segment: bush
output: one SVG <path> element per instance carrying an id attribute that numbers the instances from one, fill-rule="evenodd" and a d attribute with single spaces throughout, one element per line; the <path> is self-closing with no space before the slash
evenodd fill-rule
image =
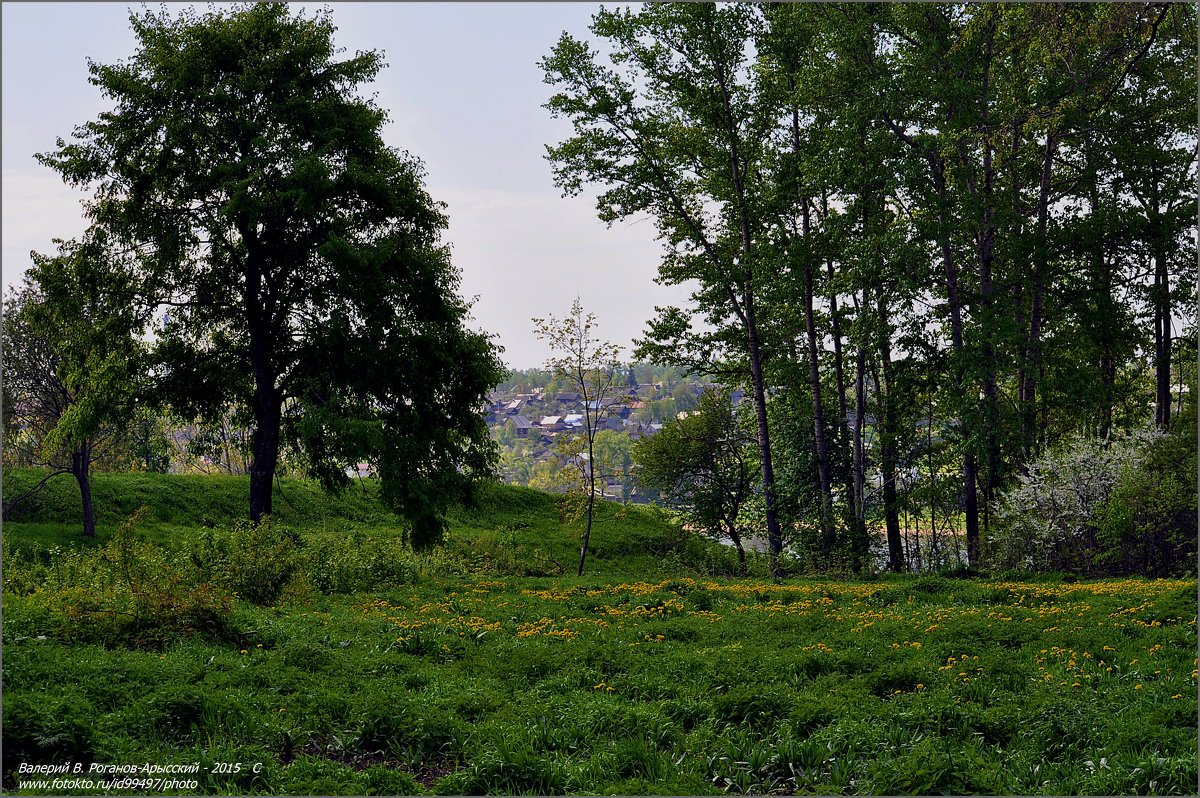
<path id="1" fill-rule="evenodd" d="M 301 539 L 295 532 L 274 522 L 269 516 L 256 525 L 243 520 L 223 530 L 205 530 L 193 547 L 191 555 L 201 581 L 213 583 L 258 606 L 268 606 L 275 603 L 299 567 Z"/>
<path id="2" fill-rule="evenodd" d="M 308 547 L 304 554 L 303 571 L 313 586 L 325 594 L 348 594 L 373 591 L 381 588 L 415 584 L 418 577 L 418 568 L 411 550 L 407 549 L 399 538 L 381 539 L 367 538 L 351 530 L 348 541 L 324 539 Z"/>
<path id="3" fill-rule="evenodd" d="M 1110 496 L 1098 507 L 1095 516 L 1098 550 L 1096 561 L 1099 569 L 1108 574 L 1138 574 L 1154 577 L 1195 574 L 1197 535 L 1197 458 L 1195 425 L 1184 425 L 1170 434 L 1155 439 L 1147 449 L 1145 456 L 1125 469 Z"/>
<path id="4" fill-rule="evenodd" d="M 4 704 L 3 743 L 3 770 L 6 774 L 17 769 L 21 763 L 41 764 L 77 762 L 86 764 L 92 762 L 95 749 L 95 733 L 90 719 L 91 707 L 81 705 L 76 702 L 51 700 L 48 704 L 43 697 L 36 697 L 26 693 L 16 697 L 6 697 Z"/>
<path id="5" fill-rule="evenodd" d="M 1017 568 L 1033 572 L 1060 571 L 1090 573 L 1097 570 L 1097 559 L 1104 561 L 1105 555 L 1097 551 L 1104 542 L 1098 538 L 1101 510 L 1121 484 L 1123 478 L 1138 471 L 1161 436 L 1154 431 L 1142 430 L 1123 438 L 1106 441 L 1080 436 L 1046 453 L 1028 465 L 1027 473 L 1020 477 L 1017 485 L 999 500 L 989 545 L 994 563 L 1001 568 Z"/>
<path id="6" fill-rule="evenodd" d="M 138 648 L 156 648 L 168 641 L 199 633 L 215 638 L 228 637 L 233 597 L 220 586 L 198 578 L 188 559 L 136 538 L 132 530 L 145 517 L 144 509 L 131 516 L 102 548 L 95 550 L 53 548 L 16 555 L 5 554 L 5 592 L 27 596 L 27 608 L 47 619 L 48 631 L 63 639 L 110 643 L 123 642 Z"/>

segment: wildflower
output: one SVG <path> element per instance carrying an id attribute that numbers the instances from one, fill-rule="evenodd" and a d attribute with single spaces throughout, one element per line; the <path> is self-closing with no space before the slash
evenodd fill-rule
<path id="1" fill-rule="evenodd" d="M 241 649 L 240 652 L 240 654 L 245 655 L 249 652 L 245 649 Z"/>
<path id="2" fill-rule="evenodd" d="M 1135 685 L 1135 690 L 1139 690 L 1143 689 L 1143 685 L 1139 683 Z"/>

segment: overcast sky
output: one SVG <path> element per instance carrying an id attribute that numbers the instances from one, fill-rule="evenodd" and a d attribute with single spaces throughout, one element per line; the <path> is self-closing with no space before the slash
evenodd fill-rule
<path id="1" fill-rule="evenodd" d="M 531 316 L 564 315 L 576 295 L 598 316 L 600 335 L 628 348 L 657 305 L 686 303 L 687 290 L 654 284 L 660 249 L 650 220 L 607 227 L 596 218 L 593 198 L 562 198 L 553 184 L 543 146 L 564 139 L 570 128 L 541 107 L 551 95 L 536 64 L 565 30 L 582 37 L 597 5 L 580 3 L 332 3 L 337 45 L 349 50 L 382 49 L 387 65 L 371 88 L 392 119 L 383 134 L 389 144 L 409 151 L 426 162 L 429 193 L 448 205 L 449 234 L 465 297 L 478 297 L 473 310 L 478 328 L 497 334 L 509 366 L 524 368 L 542 365 L 549 351 L 531 335 Z M 95 118 L 106 106 L 98 90 L 87 82 L 86 58 L 109 64 L 132 55 L 135 45 L 128 23 L 129 10 L 143 7 L 126 3 L 4 3 L 3 10 L 3 280 L 5 287 L 19 281 L 29 262 L 29 251 L 51 252 L 51 239 L 76 237 L 83 229 L 78 193 L 66 188 L 55 173 L 37 164 L 32 154 L 53 149 L 57 136 L 67 138 L 76 125 Z"/>

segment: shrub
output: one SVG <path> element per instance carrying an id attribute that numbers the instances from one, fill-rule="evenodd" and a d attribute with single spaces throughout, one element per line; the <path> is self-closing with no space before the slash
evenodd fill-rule
<path id="1" fill-rule="evenodd" d="M 398 537 L 385 539 L 368 538 L 352 530 L 347 539 L 323 539 L 309 546 L 304 553 L 303 571 L 314 587 L 326 594 L 348 594 L 373 591 L 381 588 L 415 584 L 418 578 L 418 569 L 415 557 Z"/>
<path id="2" fill-rule="evenodd" d="M 41 764 L 74 762 L 91 763 L 95 748 L 95 735 L 89 717 L 91 708 L 72 701 L 53 701 L 47 704 L 44 697 L 24 693 L 17 696 L 6 696 L 4 704 L 3 745 L 3 771 L 8 773 L 17 769 L 20 763 Z"/>
<path id="3" fill-rule="evenodd" d="M 1160 436 L 1155 431 L 1141 430 L 1123 438 L 1106 441 L 1080 436 L 1046 453 L 1028 465 L 1027 473 L 1019 477 L 1018 484 L 1001 498 L 998 505 L 990 544 L 992 557 L 998 566 L 1038 572 L 1053 571 L 1091 572 L 1096 569 L 1098 513 L 1117 489 L 1124 474 L 1136 472 Z"/>
<path id="4" fill-rule="evenodd" d="M 138 648 L 156 648 L 168 641 L 199 633 L 215 638 L 228 637 L 233 596 L 219 586 L 199 579 L 185 558 L 176 556 L 153 544 L 136 539 L 132 530 L 145 513 L 135 513 L 99 551 L 55 548 L 28 558 L 6 563 L 6 574 L 13 565 L 19 574 L 6 579 L 6 589 L 17 587 L 29 595 L 31 610 L 44 612 L 55 635 L 70 640 L 103 642 L 107 644 L 123 642 Z"/>
<path id="5" fill-rule="evenodd" d="M 266 517 L 257 525 L 243 520 L 225 529 L 204 531 L 193 547 L 192 560 L 202 581 L 213 583 L 258 606 L 268 606 L 275 603 L 299 567 L 301 539 L 296 533 Z"/>
<path id="6" fill-rule="evenodd" d="M 1139 574 L 1155 577 L 1195 574 L 1197 534 L 1197 456 L 1195 427 L 1192 423 L 1154 440 L 1148 446 L 1144 456 L 1124 469 L 1117 484 L 1109 496 L 1096 510 L 1095 517 L 1098 550 L 1096 560 L 1100 570 L 1110 574 Z"/>

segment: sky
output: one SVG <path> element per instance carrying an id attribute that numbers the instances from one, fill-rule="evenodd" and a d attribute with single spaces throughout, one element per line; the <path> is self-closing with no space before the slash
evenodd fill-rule
<path id="1" fill-rule="evenodd" d="M 570 126 L 541 107 L 552 93 L 537 65 L 564 31 L 583 37 L 597 5 L 586 3 L 454 3 L 332 3 L 335 43 L 348 51 L 381 50 L 388 65 L 367 89 L 390 115 L 384 141 L 421 159 L 427 168 L 426 185 L 433 198 L 446 203 L 454 263 L 462 272 L 462 295 L 474 299 L 474 327 L 495 334 L 511 368 L 540 367 L 551 352 L 533 335 L 531 317 L 565 316 L 576 296 L 597 317 L 599 335 L 629 349 L 658 305 L 686 304 L 689 290 L 654 283 L 661 250 L 649 218 L 607 226 L 596 217 L 593 195 L 565 199 L 554 185 L 544 148 L 569 136 Z M 125 3 L 3 3 L 2 75 L 3 281 L 5 289 L 21 280 L 32 250 L 49 254 L 53 239 L 77 237 L 85 228 L 79 205 L 85 194 L 65 186 L 57 174 L 33 159 L 108 107 L 98 89 L 88 84 L 87 58 L 107 64 L 129 57 L 136 50 L 127 15 L 144 7 Z"/>

